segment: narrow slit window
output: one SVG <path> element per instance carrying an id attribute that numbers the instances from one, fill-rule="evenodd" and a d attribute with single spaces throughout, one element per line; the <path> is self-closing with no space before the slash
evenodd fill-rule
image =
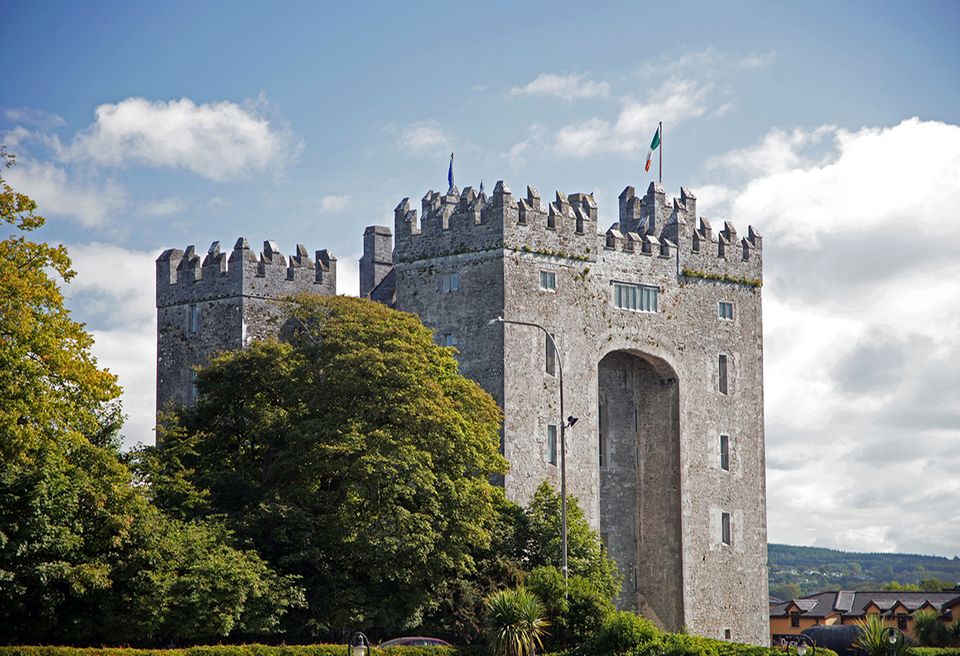
<path id="1" fill-rule="evenodd" d="M 728 358 L 726 354 L 720 354 L 718 360 L 718 391 L 723 394 L 728 394 Z"/>
<path id="2" fill-rule="evenodd" d="M 552 376 L 556 375 L 556 351 L 552 337 L 552 335 L 549 337 L 545 335 L 545 369 L 546 373 Z"/>
<path id="3" fill-rule="evenodd" d="M 724 545 L 731 545 L 731 522 L 730 513 L 724 511 L 721 515 L 721 540 Z"/>
<path id="4" fill-rule="evenodd" d="M 200 314 L 199 306 L 195 304 L 189 305 L 188 328 L 189 334 L 194 335 L 199 332 Z"/>
<path id="5" fill-rule="evenodd" d="M 191 370 L 190 380 L 191 382 L 190 386 L 189 399 L 190 404 L 195 404 L 198 398 L 197 373 L 196 371 Z"/>
<path id="6" fill-rule="evenodd" d="M 450 333 L 441 335 L 441 345 L 447 347 L 457 347 L 458 341 L 456 335 Z"/>
<path id="7" fill-rule="evenodd" d="M 550 465 L 557 465 L 557 425 L 547 425 L 547 459 Z"/>
<path id="8" fill-rule="evenodd" d="M 719 442 L 720 455 L 720 468 L 723 470 L 729 471 L 730 467 L 729 456 L 729 435 L 720 435 Z"/>
<path id="9" fill-rule="evenodd" d="M 599 456 L 599 465 L 601 468 L 606 466 L 607 462 L 605 426 L 604 416 L 605 410 L 605 404 L 600 403 L 598 407 L 598 428 L 599 442 L 598 446 Z"/>

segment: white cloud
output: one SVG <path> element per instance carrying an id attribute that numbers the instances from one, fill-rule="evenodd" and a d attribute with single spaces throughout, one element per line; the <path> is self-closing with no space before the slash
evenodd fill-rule
<path id="1" fill-rule="evenodd" d="M 78 319 L 93 325 L 92 331 L 95 341 L 93 352 L 101 366 L 116 374 L 123 390 L 122 401 L 124 412 L 128 418 L 123 430 L 125 445 L 129 446 L 139 442 L 152 443 L 155 410 L 156 360 L 156 317 L 154 303 L 155 259 L 161 250 L 139 251 L 101 243 L 70 246 L 69 251 L 77 275 L 64 289 L 67 305 Z"/>
<path id="2" fill-rule="evenodd" d="M 185 202 L 178 198 L 164 198 L 157 199 L 143 203 L 140 207 L 140 212 L 145 215 L 157 217 L 173 215 L 184 211 L 187 207 Z"/>
<path id="3" fill-rule="evenodd" d="M 299 147 L 288 130 L 265 117 L 260 110 L 265 101 L 242 105 L 225 101 L 197 105 L 189 98 L 167 101 L 154 101 L 132 96 L 114 104 L 103 104 L 96 109 L 96 121 L 61 149 L 60 156 L 67 161 L 117 167 L 135 165 L 185 169 L 203 177 L 219 181 L 246 177 L 252 174 L 280 169 L 299 153 Z"/>
<path id="4" fill-rule="evenodd" d="M 327 195 L 322 197 L 319 204 L 319 211 L 322 213 L 330 213 L 342 211 L 351 205 L 351 198 L 346 195 Z"/>
<path id="5" fill-rule="evenodd" d="M 58 127 L 64 125 L 64 119 L 56 114 L 42 110 L 30 108 L 22 107 L 20 108 L 8 108 L 3 111 L 2 116 L 5 121 L 16 124 L 20 126 L 31 126 L 46 129 Z"/>
<path id="6" fill-rule="evenodd" d="M 956 555 L 960 532 L 955 500 L 960 490 L 960 449 L 960 372 L 947 364 L 960 359 L 960 287 L 955 245 L 960 238 L 960 225 L 953 218 L 960 199 L 960 126 L 911 118 L 891 127 L 845 131 L 827 125 L 813 130 L 773 130 L 754 146 L 726 154 L 716 162 L 748 177 L 739 184 L 697 189 L 699 201 L 719 191 L 737 224 L 754 224 L 764 233 L 764 310 L 769 540 L 864 550 L 889 550 Z"/>
<path id="7" fill-rule="evenodd" d="M 118 183 L 111 179 L 100 181 L 94 177 L 82 178 L 62 167 L 51 163 L 29 161 L 19 157 L 16 166 L 4 172 L 4 176 L 17 191 L 27 194 L 37 202 L 40 214 L 47 216 L 68 216 L 76 219 L 85 226 L 91 227 L 103 224 L 108 218 L 127 204 L 126 193 Z"/>
<path id="8" fill-rule="evenodd" d="M 736 71 L 753 71 L 768 68 L 775 60 L 777 54 L 773 51 L 762 53 L 750 53 L 743 55 L 737 55 L 710 47 L 700 50 L 685 51 L 677 55 L 665 55 L 646 61 L 638 69 L 640 76 L 659 78 L 665 75 L 696 75 L 708 78 L 712 78 L 721 73 L 727 75 Z"/>
<path id="9" fill-rule="evenodd" d="M 564 126 L 557 133 L 554 146 L 557 151 L 568 156 L 580 157 L 609 152 L 632 155 L 645 153 L 660 120 L 667 121 L 673 126 L 702 115 L 707 111 L 707 97 L 712 85 L 699 83 L 689 79 L 670 79 L 645 100 L 625 99 L 615 122 L 593 117 L 580 123 Z"/>
<path id="10" fill-rule="evenodd" d="M 448 147 L 451 143 L 451 137 L 434 121 L 421 121 L 406 126 L 402 131 L 397 142 L 401 148 L 416 153 L 420 153 L 442 147 Z"/>
<path id="11" fill-rule="evenodd" d="M 359 261 L 362 254 L 353 253 L 346 256 L 338 256 L 337 269 L 337 293 L 352 296 L 359 296 Z"/>
<path id="12" fill-rule="evenodd" d="M 573 74 L 561 75 L 542 73 L 533 80 L 522 86 L 512 87 L 506 94 L 511 97 L 524 96 L 552 96 L 561 98 L 567 101 L 580 98 L 604 97 L 610 95 L 610 85 L 606 82 L 598 82 L 587 79 L 586 74 Z"/>

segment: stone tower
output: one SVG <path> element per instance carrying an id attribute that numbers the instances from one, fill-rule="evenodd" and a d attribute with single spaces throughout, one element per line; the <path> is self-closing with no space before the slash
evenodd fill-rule
<path id="1" fill-rule="evenodd" d="M 279 308 L 275 299 L 294 293 L 309 292 L 332 295 L 336 293 L 336 258 L 325 250 L 317 251 L 312 260 L 303 245 L 298 245 L 295 254 L 285 259 L 274 241 L 265 241 L 262 253 L 251 252 L 247 239 L 240 237 L 230 253 L 220 251 L 220 242 L 214 242 L 202 260 L 191 245 L 184 251 L 168 248 L 156 260 L 157 356 L 157 411 L 161 411 L 171 403 L 182 405 L 192 403 L 195 397 L 194 374 L 193 367 L 206 364 L 211 356 L 220 351 L 242 348 L 251 340 L 277 335 Z"/>
<path id="2" fill-rule="evenodd" d="M 522 504 L 544 478 L 558 484 L 559 373 L 562 365 L 566 413 L 580 420 L 566 432 L 568 491 L 575 494 L 625 576 L 621 607 L 638 610 L 665 628 L 762 645 L 768 642 L 761 302 L 762 238 L 751 227 L 744 238 L 728 222 L 716 234 L 706 219 L 697 220 L 695 195 L 682 188 L 678 199 L 668 200 L 660 184 L 652 183 L 642 198 L 629 186 L 619 198 L 619 221 L 599 235 L 597 207 L 591 194 L 558 194 L 545 207 L 531 186 L 519 200 L 501 180 L 489 198 L 470 188 L 426 193 L 419 217 L 406 198 L 395 208 L 393 270 L 384 274 L 386 227 L 367 228 L 361 277 L 365 294 L 419 315 L 442 343 L 458 348 L 461 371 L 484 387 L 504 409 L 503 452 L 512 465 L 504 483 L 508 496 Z M 556 337 L 562 359 L 556 363 L 543 332 L 535 328 L 488 322 L 497 317 L 541 324 Z"/>

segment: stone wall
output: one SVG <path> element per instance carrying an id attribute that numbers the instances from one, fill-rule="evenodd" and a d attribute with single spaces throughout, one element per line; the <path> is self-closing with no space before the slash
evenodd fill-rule
<path id="1" fill-rule="evenodd" d="M 202 259 L 191 245 L 184 250 L 167 249 L 156 260 L 156 302 L 158 314 L 157 411 L 161 412 L 171 404 L 185 405 L 193 402 L 193 369 L 205 365 L 216 352 L 239 349 L 254 340 L 276 336 L 279 330 L 280 305 L 278 299 L 291 294 L 307 292 L 328 295 L 336 293 L 336 259 L 325 250 L 317 252 L 312 260 L 303 245 L 298 245 L 295 253 L 287 258 L 281 254 L 275 242 L 266 241 L 260 254 L 251 251 L 247 239 L 240 237 L 229 253 L 222 251 L 219 242 L 214 242 Z"/>

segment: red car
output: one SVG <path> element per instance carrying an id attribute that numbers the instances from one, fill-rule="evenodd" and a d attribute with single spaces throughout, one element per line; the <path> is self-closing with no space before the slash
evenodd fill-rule
<path id="1" fill-rule="evenodd" d="M 391 639 L 381 644 L 379 648 L 385 648 L 398 646 L 437 647 L 443 647 L 454 646 L 449 643 L 439 638 L 416 636 L 408 636 Z"/>

